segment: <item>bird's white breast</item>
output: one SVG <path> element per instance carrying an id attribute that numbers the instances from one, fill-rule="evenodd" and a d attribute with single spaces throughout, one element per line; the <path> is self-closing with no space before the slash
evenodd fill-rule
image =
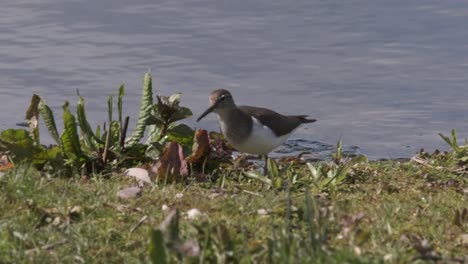
<path id="1" fill-rule="evenodd" d="M 253 154 L 259 154 L 266 155 L 274 149 L 284 143 L 287 139 L 290 133 L 282 136 L 276 136 L 272 130 L 268 127 L 260 123 L 257 119 L 252 117 L 253 123 L 252 131 L 248 138 L 240 143 L 235 143 L 227 137 L 228 142 L 241 152 Z M 226 125 L 221 121 L 220 123 L 223 134 L 227 126 Z"/>

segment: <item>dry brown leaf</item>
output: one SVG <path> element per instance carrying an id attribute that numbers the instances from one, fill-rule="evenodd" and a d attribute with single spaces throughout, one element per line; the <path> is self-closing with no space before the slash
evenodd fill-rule
<path id="1" fill-rule="evenodd" d="M 166 179 L 167 176 L 167 182 L 176 181 L 181 181 L 184 177 L 188 175 L 188 167 L 183 155 L 183 150 L 181 145 L 175 142 L 171 142 L 160 159 L 157 163 L 153 168 L 153 170 L 158 178 L 162 179 Z"/>
<path id="2" fill-rule="evenodd" d="M 25 117 L 28 122 L 29 128 L 34 138 L 34 140 L 38 140 L 39 133 L 38 129 L 39 121 L 39 112 L 38 107 L 41 99 L 38 95 L 34 94 L 33 94 L 29 108 L 27 110 L 26 115 Z"/>
<path id="3" fill-rule="evenodd" d="M 206 130 L 200 129 L 196 131 L 195 136 L 194 143 L 192 149 L 192 154 L 187 157 L 186 159 L 187 163 L 197 163 L 202 162 L 209 153 L 210 151 L 210 141 L 209 136 Z"/>
<path id="4" fill-rule="evenodd" d="M 6 171 L 14 167 L 13 163 L 10 162 L 8 156 L 0 153 L 0 172 L 2 171 Z"/>

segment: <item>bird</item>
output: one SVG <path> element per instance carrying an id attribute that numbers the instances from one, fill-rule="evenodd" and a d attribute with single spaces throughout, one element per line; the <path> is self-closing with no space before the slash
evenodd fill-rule
<path id="1" fill-rule="evenodd" d="M 209 97 L 209 107 L 198 117 L 197 122 L 198 122 L 211 112 L 217 114 L 221 131 L 227 142 L 240 152 L 260 155 L 265 159 L 264 174 L 268 174 L 267 168 L 268 154 L 273 150 L 284 143 L 293 132 L 302 124 L 316 122 L 316 119 L 308 119 L 306 115 L 283 115 L 266 108 L 252 106 L 236 105 L 231 92 L 225 89 L 217 89 L 212 91 Z"/>

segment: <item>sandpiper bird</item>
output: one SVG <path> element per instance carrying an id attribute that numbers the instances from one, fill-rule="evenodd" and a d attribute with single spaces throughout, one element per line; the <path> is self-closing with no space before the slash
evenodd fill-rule
<path id="1" fill-rule="evenodd" d="M 307 119 L 306 115 L 285 116 L 269 109 L 250 106 L 237 106 L 230 92 L 224 89 L 213 90 L 209 98 L 210 104 L 208 108 L 197 120 L 197 122 L 211 112 L 217 113 L 221 130 L 226 140 L 235 148 L 239 151 L 252 154 L 261 154 L 265 159 L 264 173 L 267 174 L 267 165 L 268 153 L 285 142 L 291 133 L 302 124 L 315 122 L 315 119 Z"/>

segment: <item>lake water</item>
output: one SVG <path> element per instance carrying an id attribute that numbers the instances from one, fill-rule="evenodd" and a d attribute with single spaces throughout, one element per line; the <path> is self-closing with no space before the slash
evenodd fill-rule
<path id="1" fill-rule="evenodd" d="M 309 114 L 320 121 L 298 130 L 293 137 L 320 146 L 333 145 L 341 137 L 344 144 L 373 158 L 388 158 L 409 157 L 422 147 L 430 150 L 447 147 L 437 134 L 456 128 L 462 138 L 468 136 L 468 1 L 349 0 L 245 1 L 214 0 L 188 1 L 48 0 L 3 1 L 0 20 L 0 129 L 9 128 L 22 121 L 32 93 L 42 95 L 61 117 L 61 104 L 66 100 L 76 103 L 76 89 L 86 98 L 88 115 L 95 123 L 105 121 L 107 95 L 115 93 L 121 83 L 126 83 L 125 111 L 135 119 L 138 111 L 143 73 L 151 68 L 155 92 L 166 94 L 181 91 L 183 104 L 191 108 L 197 116 L 206 108 L 211 89 L 222 87 L 230 89 L 238 103 L 269 107 L 286 114 Z M 212 115 L 197 124 L 194 117 L 186 122 L 192 125 L 210 129 L 217 129 L 216 117 Z"/>

